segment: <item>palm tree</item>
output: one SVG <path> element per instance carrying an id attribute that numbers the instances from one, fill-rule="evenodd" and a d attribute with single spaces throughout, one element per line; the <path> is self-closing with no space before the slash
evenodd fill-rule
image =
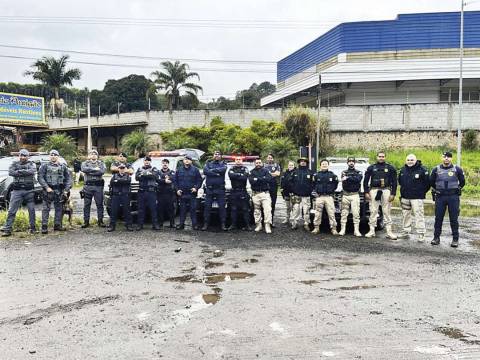
<path id="1" fill-rule="evenodd" d="M 157 85 L 158 89 L 164 90 L 167 97 L 170 111 L 178 108 L 180 97 L 180 91 L 183 90 L 188 94 L 195 98 L 199 90 L 202 91 L 202 87 L 189 81 L 189 79 L 194 78 L 201 80 L 197 72 L 188 72 L 189 68 L 188 64 L 182 63 L 179 61 L 172 62 L 166 61 L 161 63 L 165 71 L 154 71 L 151 75 L 156 77 L 154 81 Z"/>
<path id="2" fill-rule="evenodd" d="M 53 57 L 43 57 L 30 66 L 36 70 L 29 70 L 25 71 L 24 76 L 33 76 L 33 78 L 54 89 L 55 101 L 59 101 L 59 91 L 61 86 L 66 85 L 72 85 L 72 80 L 79 80 L 81 76 L 81 71 L 76 68 L 66 70 L 68 58 L 69 60 L 69 55 L 62 55 L 58 60 Z"/>

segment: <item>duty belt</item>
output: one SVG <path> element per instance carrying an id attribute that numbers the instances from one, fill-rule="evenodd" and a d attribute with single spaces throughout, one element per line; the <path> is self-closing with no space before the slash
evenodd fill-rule
<path id="1" fill-rule="evenodd" d="M 60 189 L 64 187 L 64 185 L 63 184 L 53 185 L 47 184 L 48 186 L 49 187 L 54 190 Z"/>
<path id="2" fill-rule="evenodd" d="M 254 195 L 256 195 L 262 193 L 268 193 L 268 190 L 263 190 L 265 191 L 252 191 Z"/>
<path id="3" fill-rule="evenodd" d="M 104 180 L 89 180 L 91 181 L 87 181 L 86 180 L 85 185 L 90 186 L 103 186 L 104 184 Z"/>
<path id="4" fill-rule="evenodd" d="M 349 196 L 352 195 L 358 195 L 358 192 L 351 192 L 343 191 L 343 195 Z"/>

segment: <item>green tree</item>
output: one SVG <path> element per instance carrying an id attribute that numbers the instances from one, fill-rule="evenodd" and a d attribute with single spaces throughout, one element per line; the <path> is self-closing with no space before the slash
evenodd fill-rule
<path id="1" fill-rule="evenodd" d="M 23 74 L 26 76 L 31 76 L 35 79 L 50 87 L 54 90 L 54 94 L 55 100 L 59 100 L 60 98 L 59 94 L 61 86 L 66 85 L 72 85 L 73 80 L 79 80 L 81 76 L 81 72 L 78 68 L 66 69 L 69 57 L 68 55 L 62 55 L 58 60 L 53 57 L 42 57 L 30 66 L 35 70 L 28 70 Z"/>
<path id="2" fill-rule="evenodd" d="M 181 135 L 170 137 L 168 141 L 164 144 L 164 149 L 169 151 L 172 150 L 186 148 L 196 148 L 195 144 L 195 140 L 188 136 L 189 135 L 182 134 Z"/>
<path id="3" fill-rule="evenodd" d="M 149 135 L 142 129 L 138 129 L 124 136 L 121 141 L 121 146 L 122 150 L 129 154 L 133 154 L 137 157 L 147 154 L 149 150 L 153 147 L 153 143 L 150 135 Z"/>
<path id="4" fill-rule="evenodd" d="M 187 94 L 196 97 L 198 92 L 203 90 L 201 86 L 189 81 L 193 78 L 200 80 L 198 73 L 194 72 L 189 72 L 189 66 L 185 63 L 165 61 L 160 64 L 163 66 L 163 71 L 154 71 L 151 75 L 155 77 L 154 81 L 157 85 L 158 89 L 165 91 L 169 104 L 169 110 L 176 109 L 179 107 L 181 91 L 183 91 Z"/>
<path id="5" fill-rule="evenodd" d="M 284 167 L 285 167 L 288 161 L 295 158 L 298 153 L 295 145 L 291 139 L 287 137 L 281 137 L 279 138 L 274 138 L 266 139 L 263 143 L 262 156 L 265 157 L 270 153 L 274 154 L 278 162 Z"/>
<path id="6" fill-rule="evenodd" d="M 51 134 L 46 136 L 42 139 L 41 144 L 40 150 L 45 152 L 49 152 L 53 149 L 59 151 L 60 155 L 68 161 L 72 160 L 76 157 L 78 153 L 78 149 L 74 138 L 64 133 L 60 133 L 56 134 Z"/>
<path id="7" fill-rule="evenodd" d="M 306 146 L 310 143 L 312 143 L 316 133 L 316 114 L 312 110 L 299 106 L 291 106 L 286 113 L 283 120 L 287 133 L 297 146 Z"/>
<path id="8" fill-rule="evenodd" d="M 470 129 L 466 131 L 462 140 L 462 145 L 465 150 L 475 150 L 479 147 L 479 143 L 477 139 L 477 134 L 475 130 Z"/>

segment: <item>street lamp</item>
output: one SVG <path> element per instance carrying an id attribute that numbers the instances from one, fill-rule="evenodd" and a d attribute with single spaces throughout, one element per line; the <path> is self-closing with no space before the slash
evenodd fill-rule
<path id="1" fill-rule="evenodd" d="M 461 0 L 461 7 L 460 30 L 460 50 L 459 59 L 460 63 L 459 68 L 459 116 L 457 134 L 457 165 L 460 166 L 461 164 L 462 139 L 462 127 L 463 105 L 463 67 L 464 45 L 464 7 L 465 3 L 464 0 Z"/>

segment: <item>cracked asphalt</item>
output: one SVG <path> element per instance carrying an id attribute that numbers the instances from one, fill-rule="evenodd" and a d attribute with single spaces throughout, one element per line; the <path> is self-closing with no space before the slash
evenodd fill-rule
<path id="1" fill-rule="evenodd" d="M 410 240 L 389 241 L 382 231 L 377 238 L 334 237 L 325 233 L 315 236 L 302 230 L 292 231 L 279 224 L 272 235 L 239 232 L 145 231 L 132 233 L 121 231 L 110 234 L 99 228 L 77 229 L 62 234 L 9 239 L 0 241 L 0 359 L 336 359 L 480 359 L 480 289 L 479 285 L 480 229 L 478 218 L 461 218 L 461 244 L 458 250 L 449 248 L 448 225 L 444 226 L 445 234 L 439 247 Z M 431 231 L 433 218 L 429 217 L 426 225 Z"/>

